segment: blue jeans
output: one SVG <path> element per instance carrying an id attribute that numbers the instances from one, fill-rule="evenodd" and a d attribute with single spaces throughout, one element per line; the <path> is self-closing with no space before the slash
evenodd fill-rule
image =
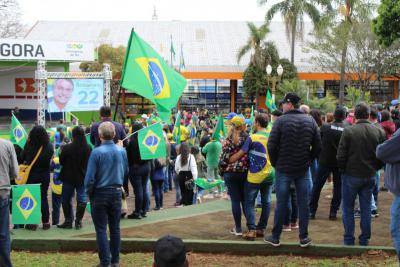
<path id="1" fill-rule="evenodd" d="M 296 192 L 295 188 L 290 187 L 289 192 L 289 199 L 287 205 L 287 210 L 285 214 L 284 225 L 289 225 L 292 223 L 297 223 L 298 215 L 298 210 L 297 201 Z"/>
<path id="2" fill-rule="evenodd" d="M 355 227 L 354 212 L 354 206 L 357 195 L 359 196 L 359 201 L 361 217 L 360 219 L 361 233 L 359 237 L 359 244 L 363 246 L 367 246 L 371 235 L 371 200 L 373 187 L 375 183 L 375 177 L 355 177 L 343 174 L 342 177 L 342 218 L 344 226 L 344 245 L 354 245 L 355 241 L 354 234 Z"/>
<path id="3" fill-rule="evenodd" d="M 135 209 L 134 213 L 137 215 L 145 214 L 146 212 L 146 206 L 148 194 L 147 193 L 147 184 L 149 179 L 150 169 L 150 163 L 146 163 L 146 164 L 136 167 L 131 166 L 130 168 L 129 177 L 134 189 L 135 199 Z"/>
<path id="4" fill-rule="evenodd" d="M 163 190 L 164 192 L 168 192 L 169 190 L 170 185 L 169 182 L 169 174 L 168 167 L 164 167 L 163 173 L 164 171 L 164 177 Z"/>
<path id="5" fill-rule="evenodd" d="M 155 207 L 158 208 L 162 208 L 163 206 L 163 185 L 164 181 L 162 180 L 151 180 L 152 188 L 154 194 L 155 202 Z"/>
<path id="6" fill-rule="evenodd" d="M 379 191 L 380 177 L 380 171 L 377 171 L 375 177 L 375 184 L 373 190 L 373 197 L 375 202 L 375 206 L 374 208 L 377 209 L 378 207 L 378 195 Z M 372 211 L 373 209 L 373 208 L 371 209 Z"/>
<path id="7" fill-rule="evenodd" d="M 62 201 L 62 196 L 54 193 L 52 191 L 52 225 L 58 225 L 59 223 L 60 213 L 60 209 Z"/>
<path id="8" fill-rule="evenodd" d="M 400 212 L 400 198 L 399 196 L 395 196 L 395 197 L 392 204 L 390 212 L 391 218 L 391 223 L 390 225 L 391 229 L 391 233 L 394 245 L 397 255 L 400 259 Z"/>
<path id="9" fill-rule="evenodd" d="M 12 267 L 10 256 L 11 247 L 9 231 L 9 198 L 8 196 L 5 198 L 0 198 L 0 266 L 8 267 Z"/>
<path id="10" fill-rule="evenodd" d="M 311 196 L 310 205 L 310 213 L 315 214 L 317 210 L 321 191 L 330 173 L 334 174 L 333 175 L 333 197 L 331 201 L 330 211 L 330 215 L 335 215 L 340 207 L 341 197 L 341 177 L 338 168 L 333 167 L 329 167 L 319 163 L 317 179 L 314 182 L 314 184 Z"/>
<path id="11" fill-rule="evenodd" d="M 96 232 L 96 239 L 100 262 L 104 266 L 119 263 L 120 241 L 120 227 L 121 205 L 121 201 L 122 193 L 121 188 L 107 188 L 105 189 L 95 189 L 93 196 L 91 199 L 91 205 L 92 217 Z M 110 242 L 108 242 L 107 233 L 107 223 L 109 227 L 110 237 Z"/>
<path id="12" fill-rule="evenodd" d="M 270 212 L 271 204 L 272 183 L 264 182 L 260 184 L 257 184 L 246 182 L 244 191 L 245 209 L 245 214 L 247 222 L 247 226 L 249 230 L 253 230 L 258 229 L 262 230 L 266 229 Z M 255 201 L 259 192 L 260 192 L 261 196 L 261 203 L 262 209 L 260 217 L 257 226 L 255 224 Z"/>
<path id="13" fill-rule="evenodd" d="M 247 177 L 247 173 L 232 173 L 226 172 L 228 173 L 224 173 L 224 181 L 228 188 L 228 191 L 230 195 L 232 212 L 235 223 L 236 231 L 241 232 L 242 231 L 241 224 L 241 209 L 246 215 L 244 207 L 245 203 L 244 202 L 244 190 L 245 184 Z"/>
<path id="14" fill-rule="evenodd" d="M 297 200 L 299 215 L 299 238 L 304 239 L 308 237 L 309 209 L 309 190 L 311 179 L 308 172 L 294 176 L 289 176 L 276 170 L 276 176 L 275 187 L 277 200 L 275 218 L 272 233 L 273 238 L 279 240 L 287 211 L 287 207 L 289 199 L 290 191 L 290 184 L 294 182 L 296 190 L 297 196 Z"/>

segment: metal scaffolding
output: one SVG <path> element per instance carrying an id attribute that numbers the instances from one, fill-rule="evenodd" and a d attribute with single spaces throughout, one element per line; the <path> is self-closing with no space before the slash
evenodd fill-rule
<path id="1" fill-rule="evenodd" d="M 35 73 L 36 84 L 38 85 L 38 93 L 37 120 L 37 124 L 40 125 L 45 126 L 45 112 L 47 107 L 46 94 L 46 89 L 47 79 L 59 79 L 63 78 L 68 79 L 104 79 L 104 105 L 110 106 L 111 85 L 112 73 L 108 64 L 103 64 L 103 72 L 47 72 L 45 66 L 46 68 L 46 61 L 38 61 L 37 65 L 37 69 Z"/>

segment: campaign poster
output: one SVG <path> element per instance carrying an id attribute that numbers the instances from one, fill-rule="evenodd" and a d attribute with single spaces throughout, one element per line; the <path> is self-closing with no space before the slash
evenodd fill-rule
<path id="1" fill-rule="evenodd" d="M 47 109 L 49 113 L 60 112 L 89 111 L 98 110 L 104 103 L 103 93 L 104 89 L 104 79 L 67 79 L 62 78 L 58 79 L 47 79 L 47 91 L 48 107 Z"/>

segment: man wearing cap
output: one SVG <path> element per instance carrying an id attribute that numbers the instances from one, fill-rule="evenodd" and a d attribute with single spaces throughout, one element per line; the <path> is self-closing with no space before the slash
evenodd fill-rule
<path id="1" fill-rule="evenodd" d="M 276 168 L 276 178 L 275 187 L 277 200 L 274 225 L 271 236 L 264 237 L 265 242 L 274 246 L 280 246 L 280 237 L 285 217 L 289 195 L 290 184 L 294 182 L 298 198 L 299 220 L 299 231 L 300 247 L 306 247 L 311 244 L 311 240 L 308 236 L 309 206 L 309 191 L 311 180 L 308 173 L 308 169 L 311 161 L 318 157 L 321 146 L 321 139 L 318 127 L 316 123 L 312 117 L 305 114 L 299 110 L 300 97 L 295 93 L 288 93 L 284 98 L 282 106 L 284 114 L 277 119 L 273 125 L 268 141 L 268 152 L 272 166 Z"/>
<path id="2" fill-rule="evenodd" d="M 181 239 L 174 236 L 167 235 L 163 237 L 156 241 L 154 255 L 154 260 L 153 267 L 188 267 L 189 265 L 188 261 L 186 257 L 186 249 L 184 244 Z"/>

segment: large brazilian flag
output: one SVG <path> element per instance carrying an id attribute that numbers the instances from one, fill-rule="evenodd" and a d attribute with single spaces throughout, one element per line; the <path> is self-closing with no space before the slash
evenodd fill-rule
<path id="1" fill-rule="evenodd" d="M 162 127 L 160 123 L 157 123 L 143 129 L 138 132 L 138 140 L 141 159 L 145 160 L 150 159 L 154 159 L 164 157 L 166 157 L 166 146 L 165 141 L 163 135 Z"/>
<path id="2" fill-rule="evenodd" d="M 186 86 L 186 79 L 168 65 L 160 55 L 146 42 L 137 35 L 136 32 L 132 31 L 128 44 L 122 73 L 121 86 L 148 99 L 156 105 L 158 110 L 169 111 L 176 105 Z"/>
<path id="3" fill-rule="evenodd" d="M 12 186 L 12 224 L 39 224 L 41 220 L 41 203 L 40 184 L 28 184 L 26 185 L 20 185 Z"/>

